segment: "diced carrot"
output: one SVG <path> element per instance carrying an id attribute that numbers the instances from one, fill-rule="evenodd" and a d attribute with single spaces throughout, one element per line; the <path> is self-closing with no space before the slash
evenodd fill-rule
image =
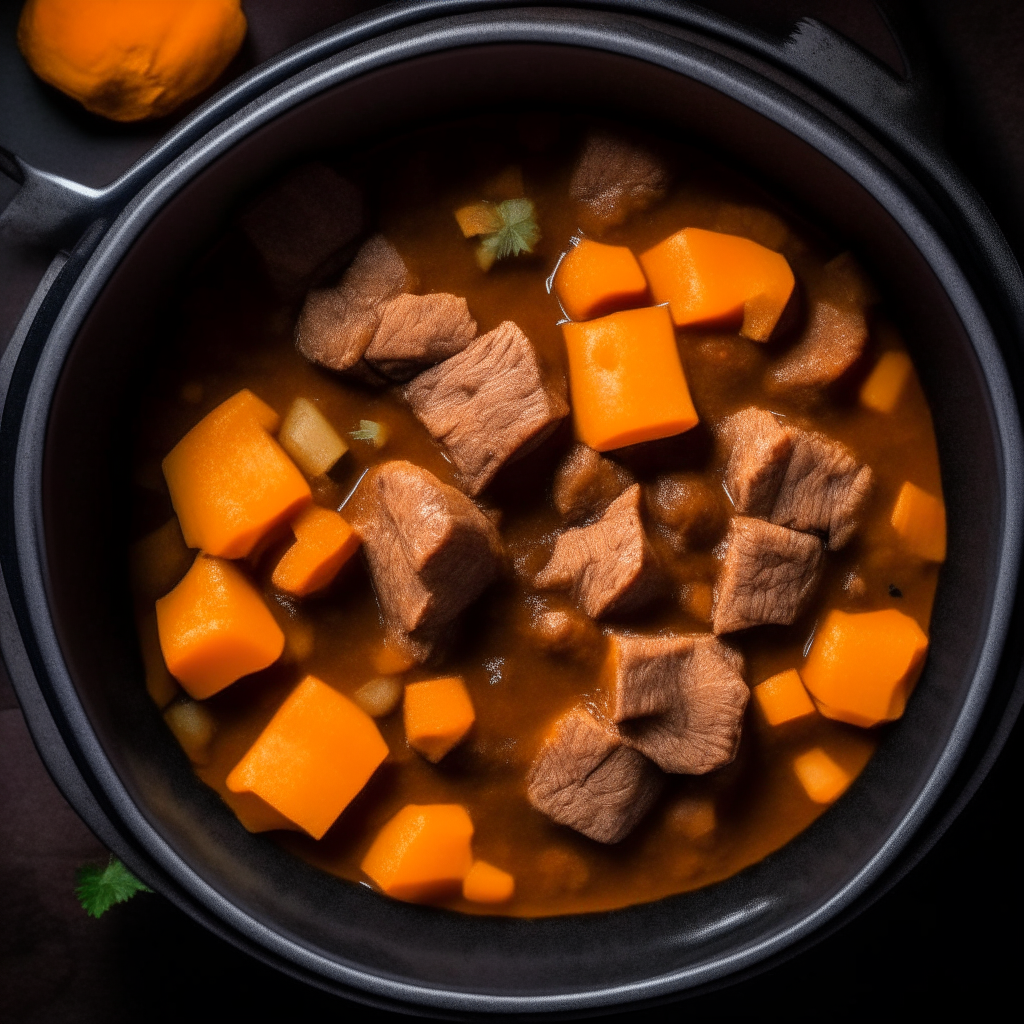
<path id="1" fill-rule="evenodd" d="M 515 881 L 512 875 L 482 860 L 477 860 L 472 866 L 464 879 L 462 888 L 463 896 L 468 901 L 486 904 L 497 904 L 504 903 L 511 899 L 515 891 Z"/>
<path id="2" fill-rule="evenodd" d="M 135 598 L 148 603 L 165 594 L 180 581 L 192 563 L 195 554 L 185 544 L 177 519 L 173 518 L 162 526 L 133 544 L 129 556 L 131 580 Z"/>
<path id="3" fill-rule="evenodd" d="M 672 827 L 689 839 L 696 840 L 711 834 L 716 829 L 717 819 L 714 802 L 709 799 L 685 798 L 676 803 L 669 812 L 669 819 Z"/>
<path id="4" fill-rule="evenodd" d="M 886 351 L 880 358 L 862 385 L 860 392 L 860 403 L 866 407 L 882 413 L 892 413 L 912 371 L 912 362 L 906 353 L 899 351 Z"/>
<path id="5" fill-rule="evenodd" d="M 403 673 L 417 663 L 410 651 L 402 646 L 394 639 L 390 639 L 373 652 L 372 663 L 376 671 L 384 675 L 391 675 Z"/>
<path id="6" fill-rule="evenodd" d="M 225 788 L 218 790 L 222 798 L 235 814 L 239 821 L 247 831 L 254 833 L 276 830 L 304 831 L 298 826 L 253 793 L 235 793 Z"/>
<path id="7" fill-rule="evenodd" d="M 247 753 L 226 778 L 230 791 L 253 793 L 318 840 L 363 788 L 389 751 L 373 720 L 350 700 L 310 674 L 289 695 Z"/>
<path id="8" fill-rule="evenodd" d="M 583 238 L 565 254 L 558 266 L 553 283 L 554 290 L 565 312 L 572 320 L 583 321 L 621 309 L 642 305 L 648 296 L 647 282 L 636 258 L 628 247 L 608 245 Z"/>
<path id="9" fill-rule="evenodd" d="M 213 410 L 190 431 L 163 460 L 163 471 L 186 543 L 214 556 L 239 559 L 248 555 L 263 536 L 309 503 L 312 494 L 305 478 L 269 432 L 278 429 L 278 414 L 245 388 Z"/>
<path id="10" fill-rule="evenodd" d="M 446 677 L 410 684 L 405 687 L 404 722 L 408 744 L 433 763 L 437 763 L 465 737 L 475 721 L 475 714 L 472 702 L 462 679 L 457 677 Z"/>
<path id="11" fill-rule="evenodd" d="M 946 519 L 944 502 L 908 481 L 901 488 L 891 518 L 891 524 L 910 550 L 923 560 L 942 563 L 946 556 Z"/>
<path id="12" fill-rule="evenodd" d="M 678 326 L 736 322 L 743 336 L 756 341 L 767 341 L 789 300 L 795 284 L 795 278 L 785 257 L 748 239 L 697 228 L 685 228 L 639 256 L 655 301 L 669 304 L 674 323 Z"/>
<path id="13" fill-rule="evenodd" d="M 199 702 L 187 698 L 171 703 L 164 712 L 164 720 L 192 763 L 205 764 L 209 756 L 209 747 L 215 732 L 215 725 L 213 717 L 207 708 Z"/>
<path id="14" fill-rule="evenodd" d="M 396 814 L 380 831 L 363 860 L 361 868 L 385 893 L 399 899 L 416 902 L 431 902 L 456 894 L 472 866 L 471 842 L 474 826 L 466 809 L 460 805 L 415 805 L 409 804 Z"/>
<path id="15" fill-rule="evenodd" d="M 463 234 L 467 238 L 493 233 L 501 228 L 502 221 L 494 205 L 487 202 L 477 202 L 461 207 L 455 211 L 455 217 Z"/>
<path id="16" fill-rule="evenodd" d="M 278 589 L 297 597 L 303 597 L 327 586 L 361 544 L 361 538 L 347 521 L 336 512 L 315 506 L 309 506 L 301 512 L 291 525 L 297 540 L 283 555 L 274 570 L 271 583 Z"/>
<path id="17" fill-rule="evenodd" d="M 690 430 L 698 421 L 682 367 L 669 312 L 664 306 L 624 311 L 582 323 L 567 323 L 562 326 L 568 352 L 572 404 L 577 437 L 591 447 L 602 452 L 649 440 L 672 436 Z"/>
<path id="18" fill-rule="evenodd" d="M 809 798 L 816 803 L 827 804 L 837 799 L 848 787 L 852 780 L 852 776 L 832 759 L 821 747 L 815 747 L 797 756 L 793 762 L 793 769 Z"/>
<path id="19" fill-rule="evenodd" d="M 370 680 L 357 689 L 353 695 L 353 699 L 366 713 L 375 718 L 384 717 L 390 714 L 399 706 L 403 693 L 403 687 L 400 681 L 394 676 L 382 676 Z"/>
<path id="20" fill-rule="evenodd" d="M 865 727 L 896 719 L 902 715 L 910 691 L 922 668 L 929 639 L 914 619 L 894 609 L 853 614 L 832 609 L 817 630 L 800 675 L 821 713 L 827 717 Z"/>
<path id="21" fill-rule="evenodd" d="M 299 397 L 292 403 L 278 434 L 278 441 L 285 451 L 308 477 L 316 478 L 327 473 L 348 450 L 348 445 L 317 407 L 310 400 Z"/>
<path id="22" fill-rule="evenodd" d="M 168 669 L 194 699 L 202 700 L 223 689 L 243 676 L 267 667 L 279 658 L 284 648 L 284 636 L 259 593 L 234 565 L 222 559 L 199 554 L 187 574 L 171 592 L 155 603 L 160 645 Z"/>
<path id="23" fill-rule="evenodd" d="M 138 618 L 138 634 L 143 663 L 146 691 L 161 711 L 176 697 L 182 693 L 181 688 L 168 669 L 161 650 L 155 611 L 151 609 L 148 613 Z"/>
<path id="24" fill-rule="evenodd" d="M 795 669 L 790 669 L 770 677 L 754 687 L 752 692 L 762 713 L 769 724 L 775 726 L 799 719 L 815 713 L 815 707 L 803 684 L 799 672 Z"/>

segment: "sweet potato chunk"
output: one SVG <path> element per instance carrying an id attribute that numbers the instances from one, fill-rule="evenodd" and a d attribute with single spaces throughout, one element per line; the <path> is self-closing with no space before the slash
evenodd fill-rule
<path id="1" fill-rule="evenodd" d="M 463 898 L 472 902 L 488 904 L 498 904 L 508 902 L 515 893 L 515 881 L 512 875 L 484 861 L 477 860 L 472 866 L 463 881 Z"/>
<path id="2" fill-rule="evenodd" d="M 403 716 L 406 738 L 411 747 L 433 763 L 439 762 L 448 752 L 462 741 L 476 720 L 472 702 L 463 680 L 457 677 L 447 677 L 409 684 L 405 688 Z"/>
<path id="3" fill-rule="evenodd" d="M 187 574 L 170 593 L 156 602 L 156 612 L 161 650 L 170 672 L 194 699 L 203 700 L 244 676 L 267 667 L 279 658 L 284 648 L 284 635 L 255 588 L 229 561 L 199 554 Z"/>
<path id="4" fill-rule="evenodd" d="M 869 612 L 849 613 L 831 610 L 816 632 L 801 675 L 820 712 L 827 717 L 865 727 L 897 719 L 903 714 L 908 696 L 922 669 L 929 639 L 914 619 L 894 609 Z"/>
<path id="5" fill-rule="evenodd" d="M 771 726 L 777 726 L 815 714 L 815 708 L 796 669 L 789 669 L 765 680 L 753 688 L 753 696 L 765 719 Z"/>
<path id="6" fill-rule="evenodd" d="M 628 247 L 607 245 L 582 237 L 563 257 L 554 276 L 553 289 L 565 313 L 574 321 L 584 321 L 626 308 L 642 305 L 647 297 L 647 282 L 636 258 Z"/>
<path id="7" fill-rule="evenodd" d="M 620 312 L 582 323 L 566 323 L 561 326 L 567 347 L 574 422 L 579 440 L 600 452 L 679 434 L 691 429 L 698 421 L 680 359 L 668 309 L 658 306 Z"/>
<path id="8" fill-rule="evenodd" d="M 327 586 L 359 547 L 361 539 L 346 520 L 334 511 L 310 505 L 293 521 L 292 526 L 296 541 L 282 556 L 274 570 L 272 578 L 273 585 L 280 590 L 297 597 L 304 597 Z"/>
<path id="9" fill-rule="evenodd" d="M 891 524 L 909 550 L 925 561 L 940 563 L 946 558 L 946 519 L 944 502 L 908 481 L 902 485 L 891 518 Z"/>
<path id="10" fill-rule="evenodd" d="M 601 512 L 633 482 L 632 475 L 623 467 L 609 459 L 603 457 L 587 445 L 577 443 L 567 453 L 555 473 L 553 494 L 555 506 L 564 519 L 571 522 Z"/>
<path id="11" fill-rule="evenodd" d="M 785 257 L 746 238 L 691 227 L 679 231 L 639 256 L 655 301 L 668 304 L 675 326 L 736 323 L 742 336 L 758 341 L 768 341 L 788 302 L 795 284 L 795 278 Z"/>
<path id="12" fill-rule="evenodd" d="M 866 321 L 862 310 L 840 306 L 825 300 L 814 303 L 805 331 L 794 347 L 781 358 L 772 371 L 770 381 L 774 390 L 787 391 L 823 388 L 840 378 L 862 356 L 868 337 Z"/>
<path id="13" fill-rule="evenodd" d="M 615 728 L 598 721 L 585 708 L 575 708 L 557 720 L 531 766 L 527 780 L 527 795 L 532 805 L 557 823 L 566 825 L 599 842 L 614 843 L 624 838 L 647 812 L 659 794 L 664 780 L 643 755 L 625 745 Z"/>
<path id="14" fill-rule="evenodd" d="M 852 781 L 852 776 L 832 759 L 821 747 L 815 747 L 797 756 L 793 762 L 793 769 L 809 798 L 815 803 L 826 804 L 834 802 L 848 787 Z"/>
<path id="15" fill-rule="evenodd" d="M 381 829 L 363 860 L 361 868 L 383 892 L 395 898 L 413 902 L 432 902 L 447 898 L 459 891 L 472 866 L 471 842 L 474 830 L 469 814 L 462 805 L 410 805 L 406 806 Z"/>
<path id="16" fill-rule="evenodd" d="M 319 840 L 365 784 L 389 752 L 373 720 L 348 699 L 314 676 L 307 676 L 289 695 L 247 753 L 227 777 L 227 787 L 235 793 L 252 793 Z"/>
<path id="17" fill-rule="evenodd" d="M 859 397 L 862 405 L 881 413 L 891 413 L 895 408 L 906 384 L 910 378 L 913 371 L 913 366 L 909 356 L 902 351 L 886 351 L 880 358 L 862 385 Z"/>
<path id="18" fill-rule="evenodd" d="M 415 377 L 402 391 L 415 414 L 448 455 L 460 473 L 465 491 L 474 496 L 481 492 L 505 463 L 533 449 L 556 428 L 570 411 L 564 398 L 543 377 L 532 345 L 517 325 L 508 320 L 492 331 L 475 339 L 461 352 Z"/>

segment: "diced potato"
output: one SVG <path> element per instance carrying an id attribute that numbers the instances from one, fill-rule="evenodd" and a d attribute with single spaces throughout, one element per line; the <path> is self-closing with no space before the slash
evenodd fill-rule
<path id="1" fill-rule="evenodd" d="M 278 436 L 279 443 L 308 477 L 315 478 L 326 474 L 348 450 L 348 445 L 311 401 L 300 397 L 293 402 L 286 415 Z"/>
<path id="2" fill-rule="evenodd" d="M 393 676 L 382 676 L 370 680 L 355 691 L 352 699 L 359 707 L 372 717 L 377 718 L 384 717 L 392 713 L 397 707 L 402 698 L 403 688 L 402 683 Z"/>
<path id="3" fill-rule="evenodd" d="M 186 546 L 176 516 L 131 546 L 129 557 L 132 587 L 137 599 L 148 603 L 167 593 L 178 583 L 188 570 L 194 558 L 194 553 Z"/>
<path id="4" fill-rule="evenodd" d="M 144 668 L 146 691 L 161 711 L 183 692 L 171 674 L 165 662 L 160 646 L 156 617 L 155 613 L 150 613 L 140 619 L 138 626 L 140 644 Z"/>
<path id="5" fill-rule="evenodd" d="M 906 353 L 899 351 L 887 351 L 881 356 L 873 369 L 862 385 L 860 393 L 860 403 L 866 407 L 882 413 L 892 413 L 912 372 L 912 362 Z"/>
<path id="6" fill-rule="evenodd" d="M 215 722 L 209 710 L 200 703 L 185 697 L 169 705 L 164 713 L 164 719 L 186 754 L 193 763 L 204 764 L 209 758 L 209 746 L 215 733 Z"/>
<path id="7" fill-rule="evenodd" d="M 908 481 L 903 484 L 892 513 L 891 524 L 909 549 L 915 554 L 926 561 L 942 563 L 946 556 L 946 515 L 943 501 Z"/>
<path id="8" fill-rule="evenodd" d="M 815 747 L 797 756 L 793 762 L 793 768 L 808 797 L 817 804 L 829 804 L 838 798 L 846 789 L 852 781 L 852 776 L 832 759 L 821 747 Z"/>

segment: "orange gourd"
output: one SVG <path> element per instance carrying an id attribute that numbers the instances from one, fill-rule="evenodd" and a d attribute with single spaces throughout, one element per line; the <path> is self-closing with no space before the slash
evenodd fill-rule
<path id="1" fill-rule="evenodd" d="M 484 861 L 477 860 L 472 866 L 463 881 L 462 892 L 465 900 L 485 904 L 498 904 L 506 902 L 511 899 L 515 891 L 515 881 L 512 875 Z"/>
<path id="2" fill-rule="evenodd" d="M 406 737 L 410 746 L 435 764 L 464 738 L 475 721 L 475 714 L 471 699 L 461 678 L 449 676 L 406 685 L 403 712 Z"/>
<path id="3" fill-rule="evenodd" d="M 276 588 L 297 597 L 303 597 L 328 585 L 360 545 L 361 539 L 349 523 L 336 512 L 310 505 L 291 523 L 296 540 L 280 559 L 272 574 L 272 583 Z"/>
<path id="4" fill-rule="evenodd" d="M 553 288 L 566 314 L 574 321 L 587 320 L 616 310 L 643 304 L 648 294 L 647 282 L 636 258 L 628 247 L 603 244 L 584 238 L 569 250 L 561 260 L 554 276 Z"/>
<path id="5" fill-rule="evenodd" d="M 384 893 L 399 899 L 416 902 L 431 902 L 448 897 L 458 892 L 472 865 L 471 841 L 474 829 L 468 812 L 459 804 L 410 805 L 404 807 L 382 828 L 362 861 L 361 868 Z"/>
<path id="6" fill-rule="evenodd" d="M 946 558 L 946 522 L 945 507 L 942 499 L 932 495 L 908 481 L 902 485 L 891 516 L 891 524 L 911 552 L 926 561 L 940 563 Z"/>
<path id="7" fill-rule="evenodd" d="M 656 302 L 668 303 L 676 326 L 722 323 L 739 323 L 742 336 L 758 341 L 768 340 L 789 300 L 795 284 L 793 272 L 784 256 L 746 238 L 695 228 L 685 228 L 644 253 L 639 258 Z"/>
<path id="8" fill-rule="evenodd" d="M 894 609 L 857 613 L 831 610 L 816 632 L 800 675 L 821 713 L 830 718 L 866 727 L 893 720 L 902 716 L 910 690 L 920 673 L 928 646 L 928 638 L 914 619 Z"/>
<path id="9" fill-rule="evenodd" d="M 270 434 L 280 425 L 277 413 L 245 388 L 214 409 L 184 436 L 162 462 L 162 468 L 187 545 L 224 558 L 244 558 L 268 532 L 286 521 L 311 501 L 311 492 L 304 476 Z"/>
<path id="10" fill-rule="evenodd" d="M 582 442 L 601 452 L 645 441 L 676 435 L 692 428 L 698 421 L 683 371 L 670 315 L 664 306 L 624 311 L 581 323 L 565 323 L 562 328 L 568 352 L 571 393 L 576 434 Z"/>
<path id="11" fill-rule="evenodd" d="M 284 648 L 285 638 L 259 593 L 234 565 L 224 560 L 200 554 L 184 577 L 170 593 L 155 603 L 160 646 L 169 671 L 193 698 L 200 700 L 220 691 L 243 676 L 267 667 L 279 658 Z"/>
<path id="12" fill-rule="evenodd" d="M 843 793 L 852 781 L 852 775 L 838 764 L 820 747 L 815 747 L 795 757 L 793 763 L 793 769 L 800 783 L 811 800 L 817 804 L 830 804 Z"/>
<path id="13" fill-rule="evenodd" d="M 754 687 L 752 693 L 768 724 L 776 726 L 815 714 L 815 707 L 803 684 L 799 673 L 793 668 L 773 676 Z"/>
<path id="14" fill-rule="evenodd" d="M 236 793 L 252 793 L 315 838 L 319 840 L 362 788 L 388 754 L 388 748 L 373 720 L 353 702 L 310 674 L 289 695 L 247 753 L 227 777 L 227 788 Z"/>
<path id="15" fill-rule="evenodd" d="M 898 351 L 889 351 L 882 354 L 875 366 L 862 385 L 860 392 L 860 402 L 866 407 L 882 413 L 892 413 L 902 392 L 911 375 L 913 367 L 910 358 L 906 353 Z"/>
<path id="16" fill-rule="evenodd" d="M 18 25 L 18 44 L 27 62 L 39 77 L 81 103 L 89 111 L 123 122 L 163 116 L 213 84 L 240 48 L 248 26 L 238 0 L 27 0 Z"/>

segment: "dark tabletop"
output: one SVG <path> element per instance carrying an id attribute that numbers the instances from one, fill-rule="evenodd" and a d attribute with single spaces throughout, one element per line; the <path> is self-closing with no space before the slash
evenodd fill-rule
<path id="1" fill-rule="evenodd" d="M 291 980 L 215 938 L 158 895 L 143 894 L 97 921 L 87 917 L 73 898 L 73 872 L 83 862 L 103 863 L 107 854 L 57 791 L 39 760 L 6 677 L 0 665 L 0 1024 L 39 1022 L 98 1024 L 202 1020 L 228 1012 L 226 1019 L 336 1019 L 361 1009 Z M 994 769 L 964 813 L 908 877 L 844 929 L 767 973 L 675 1006 L 643 1011 L 647 1019 L 765 1018 L 922 1018 L 929 1013 L 970 1011 L 970 1020 L 991 1018 L 1000 1004 L 1013 1006 L 1020 955 L 1019 922 L 1024 904 L 1018 827 L 1024 736 L 1019 723 Z M 941 89 L 939 102 L 947 147 L 982 192 L 1020 258 L 1024 255 L 1024 5 L 1017 0 L 906 0 L 902 8 L 919 30 Z M 20 1 L 0 0 L 0 143 L 35 165 L 98 186 L 117 176 L 175 122 L 122 127 L 95 118 L 31 76 L 13 44 Z M 802 15 L 818 16 L 891 64 L 900 60 L 884 21 L 870 0 L 706 0 L 704 5 L 765 29 L 784 32 Z M 245 45 L 218 85 L 318 30 L 376 4 L 341 0 L 243 0 L 250 27 Z M 0 350 L 5 345 L 50 257 L 0 240 Z M 14 188 L 0 175 L 0 209 Z M 363 1010 L 370 1017 L 397 1019 L 396 1015 Z"/>

